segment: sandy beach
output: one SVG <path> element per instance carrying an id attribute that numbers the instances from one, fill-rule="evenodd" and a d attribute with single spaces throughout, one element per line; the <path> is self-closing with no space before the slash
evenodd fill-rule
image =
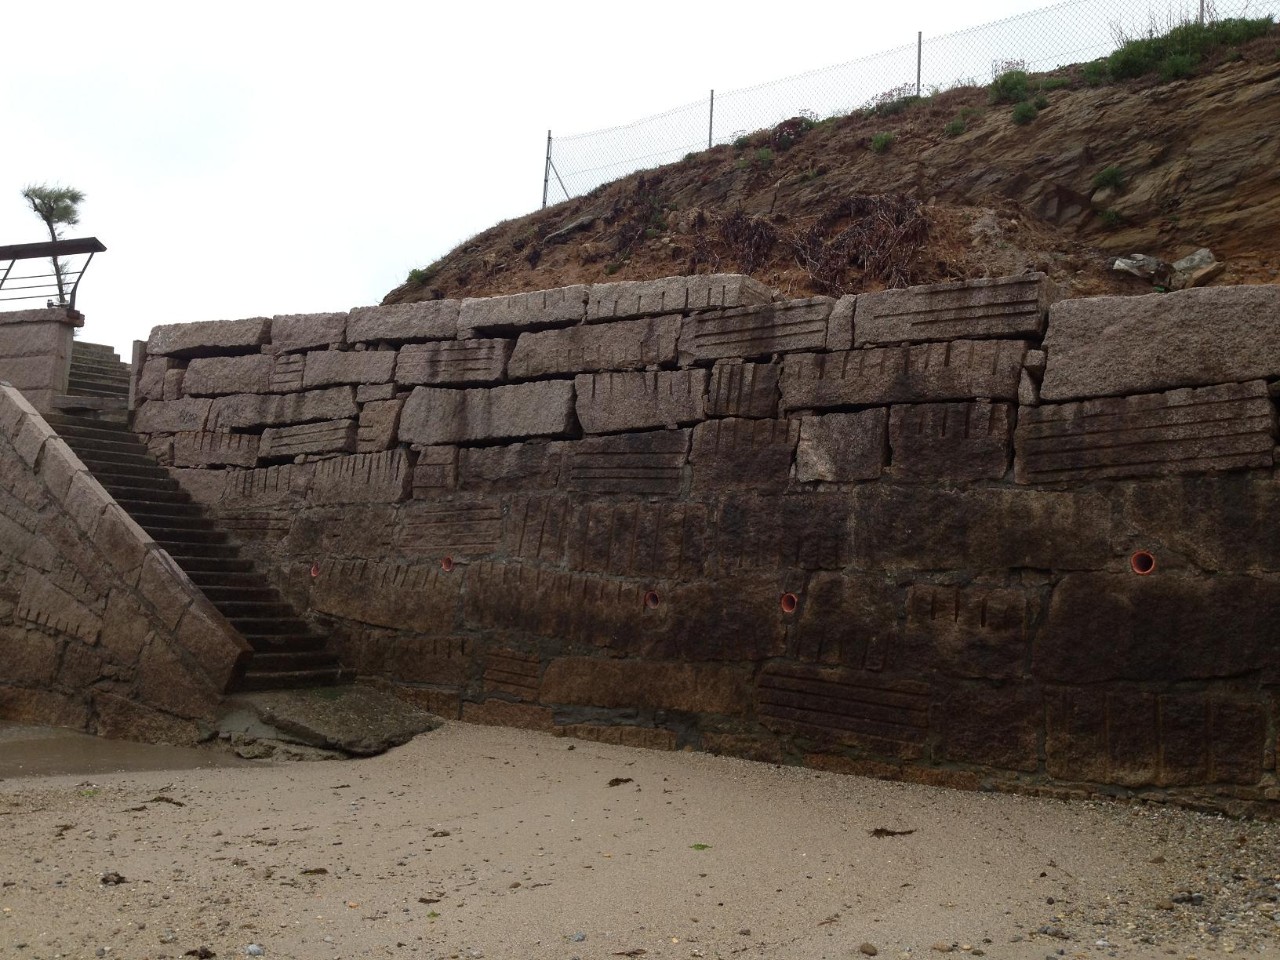
<path id="1" fill-rule="evenodd" d="M 111 757 L 115 745 L 68 744 L 11 727 L 0 749 L 0 956 L 28 958 L 164 958 L 261 955 L 284 958 L 420 957 L 433 958 L 828 958 L 957 955 L 1000 957 L 1278 955 L 1280 946 L 1280 825 L 1237 821 L 1166 808 L 1052 801 L 942 790 L 696 754 L 652 752 L 512 730 L 450 723 L 380 757 L 357 761 L 269 764 L 234 760 L 223 753 L 136 747 Z"/>

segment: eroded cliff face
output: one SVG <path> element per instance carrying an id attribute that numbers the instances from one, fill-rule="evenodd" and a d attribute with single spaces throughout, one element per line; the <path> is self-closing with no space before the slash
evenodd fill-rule
<path id="1" fill-rule="evenodd" d="M 1280 270 L 1280 241 L 1273 226 L 1280 217 L 1280 64 L 1274 32 L 1201 76 L 1165 84 L 1149 80 L 1092 88 L 1076 66 L 1055 74 L 1068 86 L 1047 93 L 1049 105 L 1027 126 L 1013 124 L 1008 105 L 992 105 L 984 88 L 953 89 L 889 117 L 856 113 L 805 132 L 791 124 L 753 134 L 740 150 L 727 145 L 612 183 L 585 196 L 487 229 L 388 294 L 385 303 L 504 294 L 576 284 L 725 270 L 746 273 L 791 296 L 849 293 L 909 284 L 1044 271 L 1069 295 L 1151 292 L 1151 284 L 1110 270 L 1110 258 L 1139 251 L 1173 261 L 1205 245 L 1227 264 L 1221 283 L 1274 283 Z M 873 135 L 892 134 L 892 145 L 882 154 L 869 149 Z M 1113 166 L 1121 185 L 1097 185 L 1094 178 Z M 948 137 L 945 126 L 962 116 L 964 132 Z"/>
<path id="2" fill-rule="evenodd" d="M 685 746 L 847 770 L 1003 789 L 1168 791 L 1226 806 L 1274 807 L 1280 640 L 1280 538 L 1269 535 L 1280 496 L 1275 466 L 1277 384 L 1280 380 L 1280 286 L 1203 289 L 1159 296 L 1067 300 L 1040 274 L 1023 275 L 854 296 L 787 299 L 747 276 L 711 275 L 576 286 L 516 296 L 389 305 L 331 314 L 156 328 L 137 376 L 134 427 L 334 637 L 346 664 L 443 714 L 665 748 Z"/>

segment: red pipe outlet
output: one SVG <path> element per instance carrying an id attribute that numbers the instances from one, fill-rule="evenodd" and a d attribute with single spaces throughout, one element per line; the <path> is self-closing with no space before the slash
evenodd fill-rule
<path id="1" fill-rule="evenodd" d="M 1156 558 L 1150 551 L 1144 550 L 1138 550 L 1131 555 L 1130 562 L 1131 567 L 1134 573 L 1143 576 L 1152 574 L 1156 568 Z"/>

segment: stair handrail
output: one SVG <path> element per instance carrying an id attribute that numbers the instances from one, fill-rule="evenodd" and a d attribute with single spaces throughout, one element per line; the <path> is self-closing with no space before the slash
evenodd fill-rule
<path id="1" fill-rule="evenodd" d="M 49 307 L 67 307 L 74 310 L 79 284 L 95 254 L 108 249 L 95 236 L 24 244 L 0 245 L 0 263 L 5 265 L 0 275 L 0 301 L 46 299 Z M 54 272 L 47 274 L 12 275 L 13 267 L 22 260 L 49 259 L 55 263 Z M 78 269 L 60 266 L 60 258 L 84 255 L 89 256 Z M 74 276 L 69 296 L 65 296 L 66 282 Z M 32 293 L 21 293 L 15 296 L 3 295 L 15 291 L 37 291 Z M 41 281 L 36 283 L 16 285 L 10 281 Z"/>

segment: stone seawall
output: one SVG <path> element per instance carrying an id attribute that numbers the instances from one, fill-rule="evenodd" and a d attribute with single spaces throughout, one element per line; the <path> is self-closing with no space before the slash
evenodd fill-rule
<path id="1" fill-rule="evenodd" d="M 187 577 L 110 496 L 17 388 L 0 382 L 0 650 L 0 718 L 80 728 L 106 735 L 191 743 L 216 716 L 221 698 L 247 648 Z"/>
<path id="2" fill-rule="evenodd" d="M 574 287 L 531 294 L 156 328 L 137 371 L 135 429 L 336 639 L 345 663 L 443 714 L 649 746 L 694 748 L 970 786 L 1071 791 L 1083 785 L 1211 798 L 1217 803 L 1275 803 L 1280 671 L 1280 483 L 1275 472 L 1277 382 L 1280 378 L 1280 286 L 1054 302 L 1044 277 L 1030 275 L 846 297 L 785 301 L 745 276 L 706 276 Z"/>

